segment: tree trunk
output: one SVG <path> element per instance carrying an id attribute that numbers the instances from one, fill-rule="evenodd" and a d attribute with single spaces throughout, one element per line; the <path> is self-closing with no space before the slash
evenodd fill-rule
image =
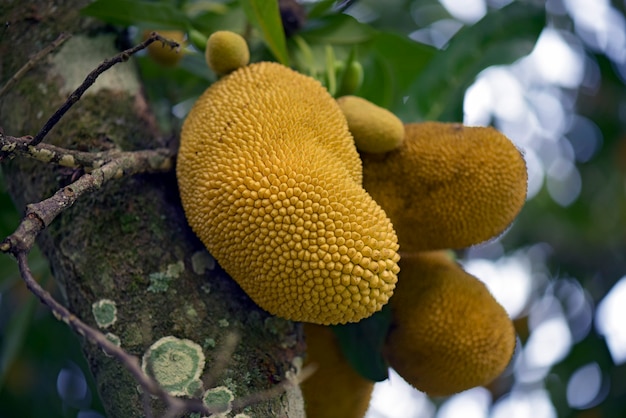
<path id="1" fill-rule="evenodd" d="M 68 308 L 91 326 L 97 327 L 92 311 L 92 304 L 103 299 L 115 301 L 117 308 L 117 321 L 104 331 L 118 336 L 124 349 L 140 358 L 153 343 L 166 335 L 189 339 L 201 345 L 207 360 L 203 376 L 209 373 L 221 343 L 232 330 L 242 336 L 233 355 L 216 384 L 228 387 L 237 399 L 271 387 L 284 379 L 295 358 L 303 354 L 302 334 L 299 325 L 272 317 L 257 307 L 219 267 L 212 266 L 210 256 L 188 227 L 179 201 L 174 172 L 164 174 L 124 177 L 81 199 L 52 223 L 40 236 L 38 243 L 49 261 Z M 0 126 L 8 136 L 34 135 L 67 96 L 100 61 L 115 54 L 114 37 L 92 20 L 81 17 L 78 10 L 86 3 L 81 1 L 38 1 L 15 2 L 0 4 L 0 14 L 7 23 L 0 37 L 0 85 L 4 84 L 32 55 L 50 43 L 62 32 L 72 33 L 73 37 L 29 71 L 0 101 Z M 131 59 L 105 73 L 49 134 L 45 141 L 62 147 L 91 151 L 119 148 L 126 150 L 174 146 L 163 139 L 147 106 Z M 108 357 L 92 343 L 84 342 L 83 347 L 108 415 L 112 417 L 143 417 L 142 397 L 133 378 L 116 360 Z M 79 173 L 34 161 L 17 158 L 2 165 L 10 192 L 21 211 L 29 203 L 40 201 L 74 180 Z M 302 400 L 298 390 L 291 390 L 278 397 L 266 400 L 245 409 L 252 416 L 303 416 Z"/>

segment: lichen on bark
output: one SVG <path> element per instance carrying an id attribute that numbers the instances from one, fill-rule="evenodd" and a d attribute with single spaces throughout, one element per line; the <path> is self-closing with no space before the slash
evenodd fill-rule
<path id="1" fill-rule="evenodd" d="M 118 320 L 107 330 L 120 337 L 122 348 L 139 357 L 158 339 L 170 335 L 195 341 L 204 348 L 208 371 L 226 334 L 233 331 L 241 334 L 241 338 L 226 370 L 216 383 L 230 388 L 238 398 L 268 388 L 284 379 L 293 359 L 303 354 L 303 343 L 299 326 L 266 327 L 268 314 L 259 309 L 220 268 L 194 271 L 192 257 L 204 248 L 187 226 L 178 197 L 174 172 L 122 178 L 81 199 L 52 223 L 38 241 L 66 298 L 64 302 L 69 309 L 90 325 L 97 327 L 92 311 L 92 303 L 105 298 L 116 302 Z M 163 139 L 141 93 L 129 88 L 131 82 L 88 92 L 49 134 L 45 141 L 60 146 L 88 151 L 118 148 L 125 150 L 174 146 Z M 102 31 L 95 21 L 82 19 L 77 12 L 85 1 L 55 2 L 34 1 L 27 4 L 16 2 L 0 7 L 11 24 L 0 39 L 0 54 L 3 58 L 0 75 L 0 86 L 26 61 L 31 53 L 40 49 L 65 30 L 79 36 L 80 41 L 112 44 L 112 37 Z M 58 65 L 72 68 L 76 63 L 64 57 L 61 49 L 28 73 L 0 102 L 0 124 L 5 133 L 17 136 L 35 134 L 66 97 L 67 82 Z M 141 396 L 133 379 L 116 360 L 108 357 L 94 345 L 84 341 L 83 348 L 110 417 L 143 417 Z M 2 166 L 10 193 L 21 210 L 29 203 L 41 201 L 81 173 L 33 161 L 16 159 Z M 289 395 L 267 400 L 245 409 L 252 416 L 298 416 L 302 400 L 293 390 Z M 171 265 L 178 266 L 165 292 L 148 292 L 151 274 L 168 271 Z M 33 10 L 39 11 L 39 20 L 23 18 Z M 123 75 L 134 78 L 134 70 Z M 68 42 L 63 48 L 71 48 L 74 43 Z M 132 61 L 123 65 L 133 69 Z"/>

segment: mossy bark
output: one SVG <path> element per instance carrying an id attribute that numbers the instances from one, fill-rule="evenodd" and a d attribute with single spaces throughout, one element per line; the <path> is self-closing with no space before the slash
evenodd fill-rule
<path id="1" fill-rule="evenodd" d="M 229 387 L 237 398 L 266 389 L 283 380 L 294 359 L 303 354 L 302 336 L 298 325 L 271 317 L 255 305 L 220 268 L 198 268 L 197 258 L 209 256 L 187 226 L 179 200 L 174 172 L 157 175 L 139 175 L 107 184 L 103 189 L 81 199 L 54 222 L 41 236 L 38 242 L 47 257 L 70 310 L 90 325 L 96 327 L 91 304 L 105 298 L 116 302 L 118 320 L 106 331 L 116 334 L 127 351 L 139 357 L 159 338 L 171 335 L 192 340 L 201 345 L 207 358 L 205 375 L 213 363 L 214 354 L 227 332 L 238 331 L 241 339 L 224 375 L 217 383 Z M 81 17 L 78 11 L 86 1 L 42 1 L 16 2 L 0 5 L 0 13 L 9 24 L 0 39 L 0 85 L 4 84 L 31 55 L 46 46 L 62 32 L 69 32 L 75 37 L 41 62 L 15 85 L 0 101 L 0 126 L 8 136 L 34 135 L 75 86 L 77 74 L 82 78 L 91 69 L 76 70 L 89 59 L 69 53 L 68 48 L 84 47 L 96 55 L 112 47 L 113 38 L 101 30 L 97 23 Z M 171 146 L 160 133 L 140 91 L 129 79 L 135 76 L 132 60 L 115 70 L 124 83 L 110 79 L 86 94 L 46 138 L 47 142 L 74 149 L 99 150 L 117 147 L 126 150 Z M 141 397 L 131 376 L 117 361 L 108 357 L 94 345 L 85 341 L 83 347 L 110 417 L 143 417 Z M 10 192 L 19 208 L 46 198 L 81 173 L 19 158 L 2 165 Z M 252 416 L 302 416 L 302 398 L 294 391 L 276 398 L 266 400 L 245 410 Z"/>

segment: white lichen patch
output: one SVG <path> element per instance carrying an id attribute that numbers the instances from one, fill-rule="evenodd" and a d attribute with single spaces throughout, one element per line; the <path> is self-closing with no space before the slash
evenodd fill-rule
<path id="1" fill-rule="evenodd" d="M 169 264 L 164 271 L 152 273 L 149 276 L 150 284 L 147 290 L 154 293 L 159 293 L 166 292 L 169 288 L 170 282 L 174 279 L 178 278 L 184 270 L 184 265 L 183 261 L 178 261 L 177 263 Z"/>
<path id="2" fill-rule="evenodd" d="M 192 268 L 195 274 L 202 275 L 206 270 L 211 271 L 215 269 L 216 263 L 215 259 L 206 251 L 198 251 L 193 254 L 191 258 Z"/>
<path id="3" fill-rule="evenodd" d="M 188 396 L 189 391 L 193 392 L 197 389 L 198 381 L 204 369 L 205 359 L 202 349 L 198 344 L 190 340 L 177 338 L 173 336 L 168 336 L 157 340 L 145 353 L 142 360 L 142 371 L 157 380 L 166 391 L 175 396 Z"/>
<path id="4" fill-rule="evenodd" d="M 68 154 L 62 156 L 59 161 L 59 165 L 69 167 L 74 167 L 76 164 L 74 157 L 74 156 Z"/>
<path id="5" fill-rule="evenodd" d="M 114 301 L 107 299 L 102 299 L 92 304 L 92 312 L 97 324 L 101 328 L 108 328 L 116 322 L 117 318 L 117 311 L 116 304 Z"/>
<path id="6" fill-rule="evenodd" d="M 202 395 L 202 403 L 212 410 L 215 410 L 219 416 L 227 414 L 232 410 L 232 401 L 234 400 L 234 396 L 231 390 L 225 386 L 219 386 L 208 390 Z"/>
<path id="7" fill-rule="evenodd" d="M 183 261 L 178 261 L 178 262 L 171 264 L 168 265 L 166 270 L 166 274 L 167 274 L 173 278 L 178 278 L 180 275 L 184 270 L 184 265 Z"/>
<path id="8" fill-rule="evenodd" d="M 65 42 L 56 54 L 52 58 L 52 69 L 63 82 L 61 89 L 63 93 L 67 94 L 72 92 L 82 83 L 86 76 L 106 59 L 115 56 L 120 52 L 115 49 L 115 35 L 102 35 L 95 37 L 76 35 Z M 122 63 L 114 66 L 99 76 L 94 84 L 84 94 L 95 94 L 101 90 L 106 89 L 114 91 L 124 91 L 133 96 L 139 93 L 140 86 L 132 65 Z"/>

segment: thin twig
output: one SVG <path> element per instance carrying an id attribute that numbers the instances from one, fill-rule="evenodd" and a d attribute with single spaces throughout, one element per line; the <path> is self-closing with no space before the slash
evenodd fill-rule
<path id="1" fill-rule="evenodd" d="M 99 331 L 83 322 L 55 299 L 51 294 L 41 287 L 32 274 L 28 262 L 26 252 L 20 252 L 16 256 L 21 275 L 28 289 L 52 310 L 53 314 L 68 325 L 77 333 L 98 346 L 107 354 L 117 359 L 133 376 L 144 392 L 158 397 L 164 401 L 169 411 L 178 415 L 186 411 L 208 413 L 215 412 L 204 406 L 197 400 L 183 399 L 172 396 L 161 387 L 159 383 L 143 372 L 138 358 L 130 354 L 109 340 Z"/>
<path id="2" fill-rule="evenodd" d="M 57 318 L 68 324 L 75 332 L 96 344 L 109 355 L 114 357 L 123 364 L 124 364 L 144 390 L 157 395 L 161 395 L 162 390 L 159 384 L 151 378 L 142 372 L 138 358 L 127 353 L 122 349 L 110 341 L 101 333 L 83 322 L 52 297 L 52 295 L 40 286 L 33 276 L 28 264 L 26 252 L 20 252 L 16 257 L 21 275 L 28 289 L 46 305 L 50 308 Z"/>
<path id="3" fill-rule="evenodd" d="M 97 68 L 90 72 L 78 88 L 72 92 L 66 101 L 48 120 L 39 132 L 31 141 L 29 145 L 33 146 L 39 144 L 47 134 L 59 121 L 63 116 L 81 97 L 90 86 L 94 84 L 98 76 L 116 64 L 127 61 L 132 55 L 145 48 L 149 45 L 157 40 L 173 48 L 177 48 L 180 46 L 177 42 L 169 40 L 163 37 L 156 32 L 152 32 L 146 40 L 135 46 L 119 53 L 112 58 L 104 60 Z"/>
<path id="4" fill-rule="evenodd" d="M 61 33 L 52 43 L 44 48 L 32 57 L 10 78 L 0 90 L 0 98 L 22 77 L 31 69 L 43 58 L 54 50 L 71 37 L 71 35 L 65 33 Z"/>
<path id="5" fill-rule="evenodd" d="M 16 255 L 23 252 L 28 252 L 34 244 L 36 236 L 45 228 L 62 212 L 73 205 L 80 196 L 101 188 L 104 184 L 110 180 L 137 173 L 162 172 L 170 170 L 173 164 L 173 157 L 171 151 L 163 149 L 157 150 L 146 150 L 120 153 L 118 157 L 91 172 L 83 175 L 73 183 L 59 190 L 49 198 L 37 203 L 27 205 L 26 214 L 15 232 L 0 243 L 0 252 L 6 252 Z"/>
<path id="6" fill-rule="evenodd" d="M 101 167 L 105 164 L 113 160 L 120 158 L 125 158 L 133 154 L 133 152 L 123 152 L 117 149 L 110 150 L 99 152 L 85 152 L 67 149 L 44 143 L 39 144 L 35 146 L 29 145 L 33 137 L 28 136 L 22 137 L 15 137 L 4 135 L 0 131 L 0 162 L 6 157 L 22 156 L 34 159 L 46 163 L 50 163 L 65 167 L 77 169 L 82 169 L 88 172 Z M 173 153 L 164 148 L 154 149 L 153 152 L 164 157 Z"/>
<path id="7" fill-rule="evenodd" d="M 98 76 L 116 64 L 125 61 L 133 54 L 155 41 L 160 41 L 173 48 L 180 46 L 175 42 L 169 41 L 154 32 L 144 42 L 117 55 L 99 65 L 68 98 L 65 102 L 46 123 L 42 129 L 34 138 L 27 136 L 19 138 L 3 135 L 0 129 L 0 160 L 5 156 L 23 156 L 67 167 L 84 169 L 87 173 L 68 186 L 61 189 L 49 198 L 34 204 L 27 205 L 26 214 L 16 231 L 0 243 L 0 252 L 12 253 L 17 259 L 21 275 L 29 290 L 51 309 L 56 317 L 69 325 L 75 332 L 96 344 L 107 354 L 117 359 L 131 374 L 142 389 L 144 412 L 147 418 L 154 416 L 150 407 L 151 395 L 160 398 L 167 408 L 164 418 L 176 418 L 188 412 L 199 412 L 205 415 L 219 412 L 218 407 L 207 407 L 198 399 L 182 399 L 173 396 L 162 388 L 160 384 L 141 370 L 139 359 L 111 342 L 98 330 L 84 323 L 56 300 L 36 282 L 28 265 L 27 255 L 32 248 L 39 233 L 66 209 L 72 206 L 78 198 L 101 187 L 110 180 L 139 173 L 160 172 L 171 170 L 173 163 L 173 154 L 171 150 L 163 149 L 124 152 L 117 150 L 94 153 L 79 152 L 41 143 L 44 137 L 94 82 Z M 267 390 L 253 394 L 234 403 L 233 407 L 242 408 L 279 395 L 312 373 L 308 367 L 293 377 L 290 371 L 285 381 Z M 238 336 L 231 334 L 226 337 L 222 348 L 208 377 L 208 381 L 212 383 L 223 373 L 236 347 Z M 65 40 L 61 38 L 51 49 L 42 51 L 28 63 L 29 67 L 15 75 L 0 91 L 0 96 L 40 59 Z"/>

